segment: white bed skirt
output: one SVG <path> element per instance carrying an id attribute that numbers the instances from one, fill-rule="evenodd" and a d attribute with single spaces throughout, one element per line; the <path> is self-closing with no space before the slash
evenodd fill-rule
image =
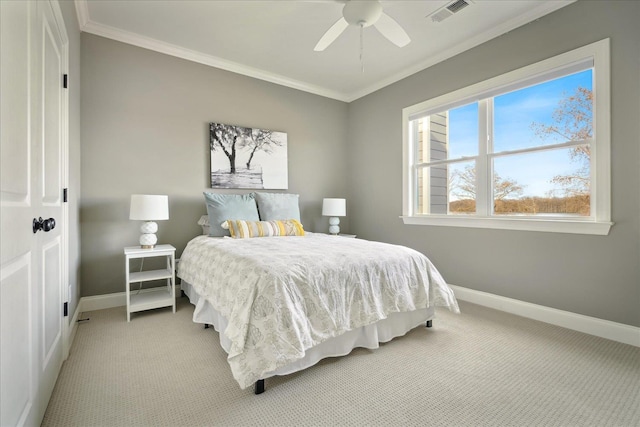
<path id="1" fill-rule="evenodd" d="M 429 308 L 403 313 L 393 313 L 386 319 L 381 320 L 374 324 L 365 326 L 345 333 L 338 337 L 333 338 L 307 350 L 304 358 L 264 375 L 263 379 L 278 375 L 287 375 L 307 368 L 314 365 L 324 358 L 348 355 L 355 348 L 360 347 L 370 349 L 378 348 L 380 343 L 388 342 L 396 337 L 404 335 L 412 329 L 432 319 L 435 311 L 434 307 Z M 231 343 L 223 332 L 227 326 L 227 320 L 207 301 L 199 296 L 189 283 L 182 281 L 181 289 L 188 297 L 191 303 L 195 306 L 193 318 L 193 322 L 212 325 L 219 334 L 220 344 L 228 354 Z"/>

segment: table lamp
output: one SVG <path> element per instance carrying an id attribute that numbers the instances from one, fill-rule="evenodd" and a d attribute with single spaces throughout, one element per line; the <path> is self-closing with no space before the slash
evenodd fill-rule
<path id="1" fill-rule="evenodd" d="M 150 249 L 154 247 L 157 242 L 156 234 L 158 227 L 156 220 L 169 220 L 168 205 L 168 195 L 131 195 L 130 212 L 130 220 L 140 220 L 144 221 L 140 228 L 141 235 L 139 241 L 140 244 L 143 249 Z"/>
<path id="2" fill-rule="evenodd" d="M 322 216 L 329 216 L 329 225 L 330 223 L 329 232 L 330 234 L 335 235 L 339 234 L 340 230 L 339 225 L 340 221 L 339 217 L 346 216 L 346 199 L 336 198 L 323 198 L 323 203 Z"/>

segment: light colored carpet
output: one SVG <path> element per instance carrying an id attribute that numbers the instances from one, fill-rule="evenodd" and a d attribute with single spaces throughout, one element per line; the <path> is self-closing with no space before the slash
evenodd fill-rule
<path id="1" fill-rule="evenodd" d="M 363 425 L 482 426 L 640 426 L 640 349 L 462 302 L 460 316 L 439 309 L 432 329 L 421 327 L 374 350 L 357 349 L 346 357 L 329 359 L 300 373 L 266 380 L 266 393 L 256 396 L 249 390 L 241 390 L 233 379 L 215 331 L 191 322 L 193 308 L 185 298 L 180 298 L 177 313 L 162 309 L 132 315 L 132 322 L 127 324 L 125 307 L 84 313 L 91 321 L 80 323 L 69 357 L 64 364 L 44 419 L 42 426 L 203 426 L 208 425 L 297 426 L 318 425 L 359 426 Z"/>

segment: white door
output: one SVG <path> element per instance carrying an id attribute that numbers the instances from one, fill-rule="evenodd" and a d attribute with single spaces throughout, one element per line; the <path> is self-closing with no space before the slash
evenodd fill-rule
<path id="1" fill-rule="evenodd" d="M 41 421 L 64 358 L 64 344 L 67 325 L 63 315 L 63 301 L 66 297 L 66 220 L 67 211 L 61 196 L 66 177 L 67 96 L 62 84 L 67 67 L 67 41 L 58 3 L 0 0 L 0 78 L 1 82 L 0 131 L 0 354 L 0 425 L 39 425 Z M 55 228 L 50 220 L 44 225 L 50 230 L 33 232 L 33 219 L 41 217 L 46 220 L 54 218 Z"/>

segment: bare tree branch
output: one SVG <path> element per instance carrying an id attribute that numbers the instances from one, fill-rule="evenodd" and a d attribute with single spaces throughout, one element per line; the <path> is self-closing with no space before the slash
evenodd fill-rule
<path id="1" fill-rule="evenodd" d="M 253 158 L 256 151 L 262 151 L 268 154 L 273 153 L 273 148 L 284 145 L 281 141 L 274 139 L 273 131 L 255 129 L 248 135 L 250 136 L 242 141 L 241 148 L 250 148 L 250 155 L 246 165 L 248 170 L 250 169 Z"/>
<path id="2" fill-rule="evenodd" d="M 549 125 L 532 122 L 531 127 L 535 134 L 543 140 L 553 135 L 560 135 L 564 141 L 575 141 L 591 139 L 593 135 L 593 93 L 589 88 L 578 87 L 574 93 L 561 99 L 552 114 L 553 124 Z M 570 157 L 571 161 L 578 163 L 579 167 L 573 174 L 555 176 L 550 182 L 563 186 L 567 195 L 590 195 L 590 146 L 582 145 L 571 148 Z"/>
<path id="3" fill-rule="evenodd" d="M 210 148 L 212 152 L 219 150 L 223 152 L 228 159 L 230 164 L 230 173 L 235 174 L 236 172 L 236 158 L 238 142 L 244 141 L 249 135 L 251 133 L 251 129 L 230 125 L 215 123 L 210 123 Z"/>

